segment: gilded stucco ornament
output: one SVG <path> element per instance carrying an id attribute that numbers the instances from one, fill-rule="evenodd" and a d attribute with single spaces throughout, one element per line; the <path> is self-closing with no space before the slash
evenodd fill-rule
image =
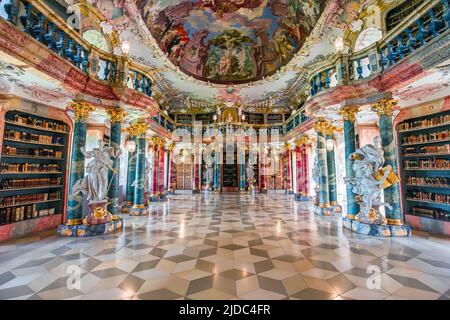
<path id="1" fill-rule="evenodd" d="M 398 104 L 397 100 L 393 99 L 381 99 L 376 104 L 371 107 L 372 111 L 376 112 L 379 115 L 377 116 L 381 116 L 385 115 L 389 117 L 393 116 L 393 111 L 397 108 Z"/>
<path id="2" fill-rule="evenodd" d="M 131 137 L 137 137 L 144 136 L 147 132 L 149 130 L 150 126 L 149 124 L 142 121 L 137 122 L 132 124 L 126 129 Z"/>
<path id="3" fill-rule="evenodd" d="M 75 119 L 76 122 L 80 121 L 81 122 L 86 122 L 88 118 L 90 113 L 96 110 L 90 103 L 83 101 L 71 101 L 70 103 L 69 101 L 68 109 L 74 111 Z"/>
<path id="4" fill-rule="evenodd" d="M 304 145 L 308 145 L 310 143 L 310 139 L 309 136 L 305 135 L 302 135 L 301 137 L 296 140 L 295 144 L 300 147 L 300 146 Z"/>
<path id="5" fill-rule="evenodd" d="M 338 113 L 342 116 L 343 120 L 349 121 L 351 122 L 355 122 L 356 118 L 356 115 L 359 111 L 359 106 L 346 106 L 342 108 L 341 108 Z"/>
<path id="6" fill-rule="evenodd" d="M 118 122 L 122 122 L 127 114 L 125 110 L 121 108 L 114 108 L 106 110 L 106 112 L 109 116 L 109 117 L 111 124 L 114 124 Z"/>

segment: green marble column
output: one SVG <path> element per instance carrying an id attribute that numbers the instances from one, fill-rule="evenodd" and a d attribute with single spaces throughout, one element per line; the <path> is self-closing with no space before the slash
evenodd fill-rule
<path id="1" fill-rule="evenodd" d="M 123 211 L 125 212 L 129 212 L 134 202 L 134 185 L 136 166 L 136 149 L 132 152 L 128 151 L 127 178 L 126 193 L 126 205 Z M 136 144 L 136 138 L 134 137 L 129 137 L 130 141 L 132 141 Z"/>
<path id="2" fill-rule="evenodd" d="M 81 148 L 86 147 L 87 119 L 90 113 L 96 109 L 86 102 L 76 102 L 74 101 L 69 104 L 69 109 L 74 111 L 75 115 L 75 119 L 73 133 L 71 158 L 70 162 L 71 164 L 69 182 L 67 214 L 66 225 L 77 225 L 82 224 L 83 213 L 82 210 L 82 195 L 72 195 L 73 187 L 76 182 L 84 177 L 85 173 L 85 157 L 81 151 Z"/>
<path id="3" fill-rule="evenodd" d="M 393 170 L 398 176 L 398 167 L 396 155 L 393 124 L 392 117 L 394 108 L 398 103 L 392 99 L 381 99 L 376 105 L 372 106 L 372 110 L 378 113 L 382 148 L 383 148 L 385 161 L 384 166 L 391 166 Z M 400 197 L 399 182 L 385 189 L 384 190 L 384 202 L 391 204 L 392 209 L 385 207 L 386 218 L 389 225 L 404 225 L 403 216 L 400 205 Z"/>
<path id="4" fill-rule="evenodd" d="M 129 132 L 131 136 L 136 136 L 136 173 L 134 187 L 134 202 L 132 207 L 130 211 L 130 215 L 137 216 L 147 215 L 149 213 L 146 209 L 144 196 L 145 188 L 145 167 L 146 163 L 145 159 L 146 143 L 146 133 L 149 127 L 146 123 L 142 122 L 138 122 L 130 126 Z"/>
<path id="5" fill-rule="evenodd" d="M 339 111 L 342 116 L 344 121 L 344 131 L 345 153 L 346 177 L 350 178 L 354 177 L 353 164 L 350 159 L 350 155 L 355 152 L 356 148 L 356 141 L 355 128 L 354 123 L 356 119 L 356 114 L 360 108 L 357 106 L 346 106 Z M 352 185 L 348 184 L 346 185 L 347 207 L 347 211 L 346 218 L 350 219 L 354 219 L 357 214 L 358 214 L 360 209 L 358 204 L 355 199 L 355 195 L 352 190 L 353 189 Z"/>
<path id="6" fill-rule="evenodd" d="M 119 213 L 119 185 L 120 163 L 120 156 L 116 156 L 118 157 L 113 158 L 113 171 L 110 169 L 108 179 L 109 180 L 108 201 L 108 210 L 111 214 L 116 215 Z M 110 131 L 110 144 L 114 149 L 116 154 L 118 154 L 121 146 L 121 122 L 126 114 L 124 110 L 119 108 L 106 110 L 110 118 L 110 122 L 111 126 Z"/>
<path id="7" fill-rule="evenodd" d="M 338 206 L 337 199 L 336 174 L 335 156 L 334 145 L 334 127 L 330 126 L 327 131 L 325 136 L 326 140 L 327 167 L 328 177 L 328 184 L 329 202 L 331 206 Z M 328 140 L 333 141 L 333 145 L 330 149 L 327 143 Z"/>
<path id="8" fill-rule="evenodd" d="M 315 129 L 317 132 L 317 155 L 318 159 L 319 191 L 319 208 L 316 212 L 320 214 L 328 214 L 330 206 L 329 193 L 329 186 L 327 164 L 326 144 L 325 133 L 328 123 L 324 120 L 319 120 L 315 125 Z"/>

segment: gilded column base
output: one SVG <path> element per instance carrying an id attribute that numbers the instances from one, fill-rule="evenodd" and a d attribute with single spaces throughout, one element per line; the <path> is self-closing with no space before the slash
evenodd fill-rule
<path id="1" fill-rule="evenodd" d="M 323 204 L 325 205 L 314 206 L 314 211 L 315 215 L 324 216 L 333 216 L 334 214 L 333 208 L 328 204 Z"/>
<path id="2" fill-rule="evenodd" d="M 58 229 L 57 234 L 62 237 L 87 237 L 101 235 L 110 234 L 123 229 L 123 219 L 119 218 L 109 222 L 101 224 L 93 225 L 86 225 L 82 224 L 76 225 L 71 225 L 65 224 L 59 225 Z"/>
<path id="3" fill-rule="evenodd" d="M 148 212 L 146 207 L 144 206 L 146 205 L 134 205 L 131 209 L 129 214 L 131 215 L 129 216 L 144 216 L 148 215 Z"/>
<path id="4" fill-rule="evenodd" d="M 74 226 L 83 224 L 82 219 L 68 219 L 66 223 L 67 226 Z"/>
<path id="5" fill-rule="evenodd" d="M 380 237 L 404 237 L 411 236 L 412 230 L 410 226 L 406 225 L 392 225 L 388 224 L 386 225 L 368 224 L 362 223 L 356 220 L 345 217 L 342 218 L 343 227 L 356 233 L 360 234 L 373 236 Z"/>
<path id="6" fill-rule="evenodd" d="M 167 199 L 166 193 L 160 193 L 158 200 L 163 202 L 168 200 Z"/>

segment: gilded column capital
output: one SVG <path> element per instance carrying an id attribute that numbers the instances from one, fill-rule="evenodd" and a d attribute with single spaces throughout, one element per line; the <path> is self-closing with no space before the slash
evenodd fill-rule
<path id="1" fill-rule="evenodd" d="M 109 116 L 111 124 L 114 124 L 118 122 L 122 122 L 127 114 L 125 110 L 121 108 L 114 108 L 106 110 L 106 112 Z"/>
<path id="2" fill-rule="evenodd" d="M 324 134 L 326 134 L 326 132 L 329 126 L 331 126 L 331 124 L 327 121 L 323 119 L 319 119 L 314 125 L 314 127 L 315 131 Z"/>
<path id="3" fill-rule="evenodd" d="M 90 113 L 96 110 L 96 108 L 89 103 L 84 101 L 70 101 L 68 105 L 68 109 L 74 111 L 75 116 L 75 120 L 76 122 L 80 121 L 82 122 L 86 122 L 88 118 Z"/>
<path id="4" fill-rule="evenodd" d="M 137 137 L 144 136 L 149 128 L 150 128 L 149 124 L 148 124 L 144 122 L 138 122 L 131 124 L 127 129 L 127 130 L 130 136 L 135 137 Z"/>
<path id="5" fill-rule="evenodd" d="M 353 122 L 356 120 L 356 115 L 359 111 L 359 106 L 346 106 L 342 108 L 341 108 L 338 113 L 343 117 L 343 119 L 348 121 Z"/>
<path id="6" fill-rule="evenodd" d="M 394 108 L 395 110 L 398 104 L 398 101 L 394 99 L 381 99 L 375 104 L 371 107 L 371 110 L 375 112 L 380 116 L 385 115 L 389 117 L 393 115 Z"/>
<path id="7" fill-rule="evenodd" d="M 302 135 L 301 137 L 297 139 L 295 143 L 297 147 L 298 146 L 307 145 L 310 143 L 310 140 L 308 136 L 306 135 Z"/>

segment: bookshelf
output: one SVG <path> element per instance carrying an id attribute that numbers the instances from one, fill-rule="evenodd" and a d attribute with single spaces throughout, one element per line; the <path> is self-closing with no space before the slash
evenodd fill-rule
<path id="1" fill-rule="evenodd" d="M 227 164 L 227 161 L 225 155 L 224 157 L 222 167 L 222 179 L 221 177 L 222 185 L 222 190 L 226 192 L 237 192 L 239 187 L 239 181 L 237 155 L 237 148 L 232 148 L 234 149 L 233 162 L 232 164 Z M 226 153 L 223 154 L 226 155 Z"/>
<path id="2" fill-rule="evenodd" d="M 450 110 L 439 113 L 406 120 L 398 125 L 399 158 L 402 171 L 402 199 L 406 220 L 415 227 L 430 232 L 445 233 L 450 225 Z"/>
<path id="3" fill-rule="evenodd" d="M 64 203 L 68 138 L 68 125 L 61 121 L 13 110 L 6 112 L 0 161 L 0 227 L 6 227 L 25 222 L 29 220 L 41 219 L 51 216 L 62 216 L 64 209 Z M 21 232 L 15 232 L 15 236 L 22 236 L 32 232 L 32 226 L 27 229 L 28 223 L 19 228 Z"/>

